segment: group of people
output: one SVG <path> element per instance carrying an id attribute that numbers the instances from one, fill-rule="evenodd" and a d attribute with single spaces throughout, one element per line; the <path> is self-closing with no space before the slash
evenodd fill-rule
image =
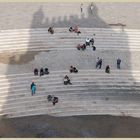
<path id="1" fill-rule="evenodd" d="M 48 68 L 43 68 L 45 69 L 41 68 L 40 71 L 40 76 L 42 76 L 46 74 L 46 75 L 50 73 L 49 72 Z M 39 71 L 36 67 L 34 70 L 34 74 L 35 76 L 39 75 Z"/>
<path id="2" fill-rule="evenodd" d="M 87 46 L 92 46 L 94 51 L 95 49 L 96 51 L 96 47 L 94 45 L 94 38 L 86 38 L 85 43 L 81 45 L 79 44 L 77 45 L 77 49 L 80 50 L 85 50 Z M 49 72 L 48 68 L 40 68 L 40 72 L 36 67 L 34 70 L 34 74 L 35 76 L 39 75 L 42 76 L 46 74 L 49 74 Z M 57 102 L 58 104 L 58 97 L 56 97 L 52 95 L 48 95 L 47 98 L 49 102 L 50 100 L 53 104 L 54 106 Z M 99 58 L 98 56 L 96 63 L 96 69 L 99 69 L 97 68 L 101 69 L 102 67 L 102 58 Z M 64 79 L 63 83 L 64 81 L 64 85 L 68 85 L 68 84 L 72 85 L 70 78 L 69 79 L 68 75 L 65 75 L 63 81 Z M 35 94 L 36 90 L 36 83 L 35 85 L 34 80 L 31 84 L 31 92 L 32 96 Z M 82 33 L 78 30 L 78 26 L 73 27 L 75 28 L 71 27 L 69 29 L 70 32 L 74 32 L 78 34 Z M 72 66 L 70 66 L 69 72 L 72 73 L 78 73 L 78 71 L 76 67 Z M 119 57 L 117 60 L 117 69 L 120 69 L 121 60 Z M 110 73 L 110 67 L 108 64 L 105 69 L 106 74 L 107 73 Z M 53 27 L 49 27 L 48 32 L 52 34 L 54 33 L 54 31 Z"/>
<path id="3" fill-rule="evenodd" d="M 49 27 L 48 32 L 52 34 L 54 34 L 54 30 L 53 27 Z"/>
<path id="4" fill-rule="evenodd" d="M 102 65 L 102 58 L 99 58 L 98 56 L 96 63 L 96 70 L 97 68 L 101 69 Z M 116 63 L 117 65 L 117 69 L 120 69 L 121 68 L 120 64 L 121 66 L 121 60 L 122 59 L 118 58 Z M 106 74 L 107 73 L 110 73 L 110 66 L 108 64 L 105 69 Z"/>
<path id="5" fill-rule="evenodd" d="M 65 74 L 64 81 L 64 85 L 66 85 L 70 84 L 71 85 L 72 84 L 69 77 L 66 75 Z M 76 67 L 72 66 L 70 66 L 70 70 L 69 68 L 70 73 L 78 73 L 78 69 Z"/>
<path id="6" fill-rule="evenodd" d="M 72 25 L 69 29 L 70 33 L 71 32 L 77 33 L 77 35 L 81 34 L 81 32 L 78 28 L 78 26 L 72 27 Z"/>
<path id="7" fill-rule="evenodd" d="M 54 106 L 57 102 L 58 104 L 58 97 L 52 95 L 48 95 L 47 98 L 50 103 L 50 100 L 53 104 Z"/>
<path id="8" fill-rule="evenodd" d="M 72 66 L 70 66 L 70 73 L 78 73 L 78 71 L 76 67 Z"/>
<path id="9" fill-rule="evenodd" d="M 93 37 L 91 38 L 86 38 L 85 42 L 86 46 L 92 46 L 94 52 L 96 49 L 96 47 L 94 45 L 94 38 Z M 94 33 L 94 35 L 95 35 L 95 34 Z"/>
<path id="10" fill-rule="evenodd" d="M 87 46 L 92 46 L 94 52 L 96 49 L 96 47 L 94 45 L 94 38 L 86 38 L 85 43 L 81 45 L 82 44 L 78 44 L 77 47 L 78 50 L 85 50 Z"/>

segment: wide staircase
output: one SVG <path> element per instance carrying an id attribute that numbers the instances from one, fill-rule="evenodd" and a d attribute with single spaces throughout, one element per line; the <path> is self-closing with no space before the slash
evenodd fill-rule
<path id="1" fill-rule="evenodd" d="M 86 115 L 103 115 L 107 114 L 114 115 L 120 115 L 129 116 L 140 117 L 140 71 L 138 66 L 136 70 L 131 68 L 125 69 L 117 70 L 115 66 L 111 69 L 111 74 L 104 73 L 104 69 L 100 70 L 95 70 L 95 65 L 90 67 L 84 66 L 83 62 L 77 74 L 70 74 L 68 69 L 62 67 L 61 70 L 51 69 L 50 74 L 43 76 L 34 76 L 33 69 L 27 73 L 24 72 L 24 70 L 17 73 L 9 74 L 11 70 L 7 70 L 6 75 L 0 75 L 0 116 L 11 118 L 16 117 L 45 114 L 53 116 L 63 116 Z M 78 35 L 74 33 L 70 33 L 67 28 L 55 28 L 55 34 L 52 35 L 47 32 L 47 29 L 31 29 L 9 30 L 4 30 L 0 32 L 0 53 L 11 52 L 15 52 L 15 53 L 23 51 L 62 51 L 68 51 L 70 55 L 74 51 L 80 52 L 84 57 L 84 54 L 89 52 L 93 54 L 98 53 L 104 51 L 111 52 L 109 51 L 127 52 L 131 53 L 135 52 L 139 52 L 140 48 L 140 31 L 136 30 L 131 30 L 125 29 L 125 31 L 118 29 L 114 29 L 82 28 L 80 29 L 82 33 L 78 36 Z M 87 47 L 86 51 L 78 51 L 75 46 L 80 43 L 84 43 L 86 37 L 94 37 L 97 50 L 93 52 L 91 47 Z M 49 94 L 57 96 L 59 98 L 59 102 L 55 106 L 50 102 L 47 101 L 47 97 Z M 37 91 L 35 95 L 31 97 L 30 85 L 33 79 L 37 85 Z M 67 74 L 70 78 L 73 85 L 63 85 L 63 77 Z M 107 57 L 104 55 L 110 55 L 111 58 L 113 58 L 113 54 L 108 53 L 104 54 L 103 52 L 103 57 Z M 93 58 L 90 55 L 90 59 L 86 60 L 85 58 L 85 63 L 90 61 Z M 63 63 L 58 61 L 56 64 Z M 80 60 L 77 61 L 80 63 Z M 128 62 L 132 60 L 128 60 Z"/>

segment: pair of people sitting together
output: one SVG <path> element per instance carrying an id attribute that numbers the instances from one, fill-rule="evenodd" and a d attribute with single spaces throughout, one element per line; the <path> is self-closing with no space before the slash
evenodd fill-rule
<path id="1" fill-rule="evenodd" d="M 48 32 L 52 34 L 54 34 L 54 30 L 53 27 L 49 27 Z"/>
<path id="2" fill-rule="evenodd" d="M 78 73 L 78 69 L 77 71 L 76 67 L 70 66 L 70 73 Z"/>
<path id="3" fill-rule="evenodd" d="M 43 69 L 42 67 L 40 70 L 40 76 L 47 74 L 49 74 L 49 72 L 48 68 Z M 39 72 L 37 68 L 35 68 L 34 71 L 34 75 L 37 76 Z"/>
<path id="4" fill-rule="evenodd" d="M 89 39 L 91 38 L 86 38 L 86 42 L 85 40 L 86 44 L 85 42 L 86 46 L 88 46 L 92 45 L 93 47 L 94 43 L 94 39 L 93 38 Z"/>
<path id="5" fill-rule="evenodd" d="M 48 95 L 47 97 L 48 101 L 52 101 L 52 102 L 54 106 L 57 102 L 58 104 L 58 97 L 56 97 L 52 95 Z"/>
<path id="6" fill-rule="evenodd" d="M 70 84 L 71 85 L 72 84 L 69 77 L 66 75 L 64 78 L 64 85 L 66 85 Z"/>
<path id="7" fill-rule="evenodd" d="M 85 50 L 86 49 L 86 45 L 84 44 L 82 45 L 78 44 L 77 47 L 78 50 Z"/>
<path id="8" fill-rule="evenodd" d="M 86 38 L 85 45 L 88 46 L 92 45 L 93 51 L 97 50 L 96 49 L 96 47 L 94 45 L 94 38 L 89 39 L 91 38 Z"/>
<path id="9" fill-rule="evenodd" d="M 78 28 L 78 26 L 74 26 L 76 27 L 70 27 L 69 30 L 70 32 L 74 32 L 78 34 L 76 35 L 79 35 L 81 33 Z"/>

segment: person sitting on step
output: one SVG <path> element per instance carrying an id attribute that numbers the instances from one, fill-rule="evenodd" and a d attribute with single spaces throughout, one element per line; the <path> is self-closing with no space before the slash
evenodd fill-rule
<path id="1" fill-rule="evenodd" d="M 86 45 L 84 43 L 82 46 L 81 44 L 81 49 L 84 50 L 86 49 Z"/>
<path id="2" fill-rule="evenodd" d="M 110 67 L 111 66 L 107 65 L 105 71 L 105 72 L 109 74 L 110 72 Z"/>
<path id="3" fill-rule="evenodd" d="M 57 102 L 58 104 L 58 97 L 53 97 L 52 102 L 54 106 Z"/>
<path id="4" fill-rule="evenodd" d="M 37 76 L 38 74 L 38 69 L 36 67 L 34 70 L 34 75 Z"/>
<path id="5" fill-rule="evenodd" d="M 86 45 L 85 44 L 81 45 L 79 44 L 78 43 L 77 48 L 79 51 L 80 49 L 85 50 L 86 49 Z"/>
<path id="6" fill-rule="evenodd" d="M 52 101 L 53 96 L 52 95 L 48 95 L 47 98 L 48 101 Z"/>
<path id="7" fill-rule="evenodd" d="M 90 41 L 90 42 L 93 47 L 94 43 L 94 38 L 91 38 Z"/>
<path id="8" fill-rule="evenodd" d="M 90 46 L 90 38 L 86 38 L 85 44 L 87 45 L 85 46 Z"/>
<path id="9" fill-rule="evenodd" d="M 73 29 L 74 32 L 78 34 L 76 35 L 79 35 L 81 33 L 78 28 L 78 26 L 75 26 Z"/>
<path id="10" fill-rule="evenodd" d="M 73 69 L 74 73 L 78 73 L 78 69 L 77 71 L 76 67 L 73 67 Z"/>
<path id="11" fill-rule="evenodd" d="M 48 68 L 45 68 L 44 70 L 44 74 L 49 74 L 49 72 Z"/>
<path id="12" fill-rule="evenodd" d="M 40 76 L 43 76 L 44 75 L 44 71 L 42 67 L 40 70 Z"/>
<path id="13" fill-rule="evenodd" d="M 66 75 L 64 78 L 64 85 L 71 84 L 72 84 L 70 81 L 69 77 Z"/>
<path id="14" fill-rule="evenodd" d="M 70 32 L 73 32 L 73 28 L 71 26 L 69 29 Z"/>
<path id="15" fill-rule="evenodd" d="M 96 51 L 96 47 L 93 45 L 92 44 L 93 51 Z"/>
<path id="16" fill-rule="evenodd" d="M 53 27 L 49 27 L 48 32 L 52 34 L 54 34 L 54 30 Z"/>

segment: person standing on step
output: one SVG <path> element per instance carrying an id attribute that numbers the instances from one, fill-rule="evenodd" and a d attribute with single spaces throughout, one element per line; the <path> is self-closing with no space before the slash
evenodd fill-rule
<path id="1" fill-rule="evenodd" d="M 117 60 L 117 69 L 120 69 L 121 59 L 119 57 Z"/>
<path id="2" fill-rule="evenodd" d="M 36 86 L 34 82 L 32 82 L 31 87 L 32 96 L 35 94 L 36 90 Z"/>

